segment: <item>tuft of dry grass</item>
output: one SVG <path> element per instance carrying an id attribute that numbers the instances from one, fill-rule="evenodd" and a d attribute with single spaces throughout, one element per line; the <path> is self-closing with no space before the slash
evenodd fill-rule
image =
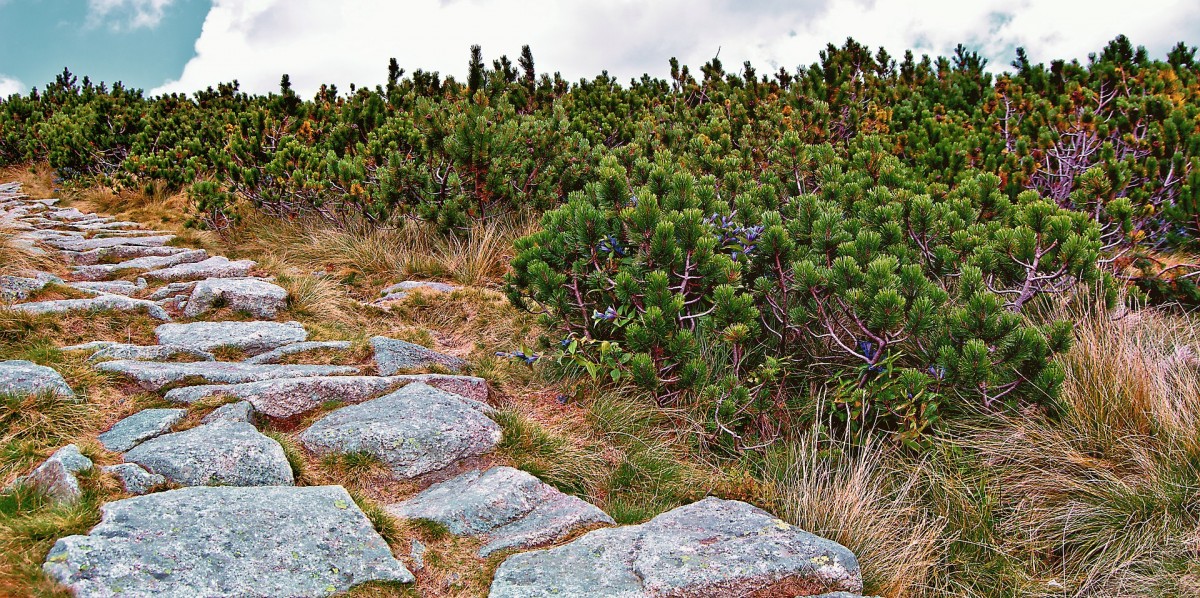
<path id="1" fill-rule="evenodd" d="M 946 544 L 942 536 L 943 524 L 924 507 L 915 491 L 923 477 L 919 466 L 903 470 L 897 467 L 901 461 L 893 457 L 891 448 L 878 441 L 871 441 L 860 447 L 841 446 L 823 449 L 812 433 L 778 450 L 774 458 L 782 460 L 782 479 L 778 489 L 781 517 L 809 532 L 837 541 L 851 550 L 858 558 L 868 593 L 894 597 L 919 596 L 928 587 Z"/>
<path id="2" fill-rule="evenodd" d="M 440 235 L 428 223 L 405 221 L 391 227 L 355 220 L 340 226 L 313 218 L 282 220 L 252 213 L 235 229 L 226 233 L 226 243 L 230 251 L 287 265 L 304 274 L 319 272 L 339 277 L 344 283 L 367 286 L 370 297 L 388 283 L 414 278 L 445 280 L 471 286 L 497 285 L 508 268 L 514 240 L 528 233 L 534 225 L 532 219 L 515 216 L 478 223 L 461 236 Z"/>

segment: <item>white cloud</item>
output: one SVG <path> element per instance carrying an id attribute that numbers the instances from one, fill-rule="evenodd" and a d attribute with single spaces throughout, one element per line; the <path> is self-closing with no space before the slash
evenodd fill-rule
<path id="1" fill-rule="evenodd" d="M 165 11 L 175 0 L 88 0 L 88 17 L 87 22 L 89 26 L 106 25 L 115 30 L 146 28 L 154 28 L 158 26 L 164 15 Z"/>
<path id="2" fill-rule="evenodd" d="M 374 85 L 385 79 L 387 58 L 395 56 L 405 69 L 435 70 L 464 79 L 469 45 L 480 43 L 488 60 L 507 53 L 514 61 L 523 44 L 531 44 L 539 72 L 561 71 L 568 80 L 594 76 L 605 69 L 623 81 L 646 73 L 665 77 L 672 55 L 696 69 L 719 51 L 727 70 L 739 70 L 743 60 L 751 60 L 761 73 L 815 62 L 826 43 L 840 44 L 849 36 L 873 47 L 884 46 L 896 57 L 909 47 L 920 53 L 948 54 L 959 41 L 989 57 L 994 70 L 1006 69 L 1016 46 L 1025 46 L 1034 62 L 1062 57 L 1083 59 L 1121 32 L 1161 56 L 1177 40 L 1200 41 L 1200 11 L 1194 11 L 1194 0 L 954 0 L 655 0 L 407 0 L 214 0 L 191 59 L 177 80 L 168 82 L 154 92 L 192 91 L 237 78 L 247 92 L 275 91 L 281 74 L 288 73 L 299 92 L 309 95 L 322 83 Z M 124 5 L 128 0 L 90 0 Z"/>
<path id="3" fill-rule="evenodd" d="M 26 93 L 30 89 L 17 79 L 0 74 L 0 101 L 11 95 L 19 93 Z"/>

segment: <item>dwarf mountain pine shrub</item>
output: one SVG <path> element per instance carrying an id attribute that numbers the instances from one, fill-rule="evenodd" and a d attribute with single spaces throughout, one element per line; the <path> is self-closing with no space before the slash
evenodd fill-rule
<path id="1" fill-rule="evenodd" d="M 949 412 L 1052 404 L 1063 376 L 1051 358 L 1069 346 L 1070 328 L 1066 323 L 1030 324 L 1020 311 L 1034 299 L 1099 279 L 1100 228 L 1086 214 L 1065 210 L 1029 191 L 1009 200 L 995 175 L 979 174 L 954 187 L 920 184 L 895 158 L 865 150 L 844 161 L 817 147 L 807 149 L 830 157 L 812 176 L 805 193 L 792 196 L 765 185 L 724 198 L 711 177 L 701 178 L 641 159 L 631 170 L 606 159 L 596 181 L 544 216 L 542 230 L 519 241 L 507 289 L 513 303 L 541 313 L 566 357 L 619 380 L 626 377 L 667 403 L 689 402 L 705 414 L 710 431 L 742 448 L 784 433 L 791 412 L 804 405 L 811 384 L 831 384 L 838 390 L 822 409 L 851 430 L 886 429 L 913 441 Z"/>

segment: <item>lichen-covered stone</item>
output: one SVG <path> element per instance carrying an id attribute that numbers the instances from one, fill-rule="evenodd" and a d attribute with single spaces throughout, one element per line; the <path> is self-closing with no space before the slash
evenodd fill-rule
<path id="1" fill-rule="evenodd" d="M 208 258 L 207 251 L 200 249 L 195 249 L 164 256 L 148 256 L 135 258 L 115 264 L 101 264 L 81 266 L 77 266 L 72 270 L 72 274 L 77 280 L 92 281 L 101 281 L 131 270 L 145 270 L 160 269 L 182 264 L 199 262 Z"/>
<path id="2" fill-rule="evenodd" d="M 125 492 L 136 495 L 146 494 L 156 487 L 166 483 L 166 477 L 151 473 L 135 463 L 122 463 L 115 465 L 101 467 L 103 472 L 113 475 L 119 479 Z"/>
<path id="3" fill-rule="evenodd" d="M 27 395 L 43 392 L 49 392 L 64 398 L 72 399 L 77 398 L 75 394 L 60 374 L 52 368 L 38 365 L 28 361 L 20 360 L 0 361 L 0 393 L 16 395 Z"/>
<path id="4" fill-rule="evenodd" d="M 44 288 L 49 283 L 63 283 L 62 279 L 52 274 L 39 272 L 33 273 L 29 276 L 14 276 L 6 275 L 0 276 L 0 301 L 9 302 L 27 299 L 30 295 Z"/>
<path id="5" fill-rule="evenodd" d="M 184 315 L 194 318 L 209 311 L 220 303 L 236 311 L 245 311 L 258 318 L 273 319 L 286 305 L 288 294 L 286 290 L 275 284 L 256 278 L 212 278 L 197 282 L 188 300 Z"/>
<path id="6" fill-rule="evenodd" d="M 486 406 L 461 396 L 439 390 L 423 383 L 413 383 L 386 396 L 336 410 L 316 422 L 298 437 L 308 450 L 320 455 L 361 452 L 371 454 L 387 465 L 397 478 L 410 478 L 442 469 L 462 459 L 481 455 L 491 451 L 502 437 L 500 427 L 485 415 Z"/>
<path id="7" fill-rule="evenodd" d="M 92 238 L 88 239 L 76 238 L 47 239 L 47 244 L 62 250 L 78 252 L 86 252 L 92 250 L 126 246 L 161 247 L 173 239 L 174 235 L 162 235 L 160 236 L 123 237 Z"/>
<path id="8" fill-rule="evenodd" d="M 400 371 L 424 368 L 434 365 L 444 367 L 452 371 L 460 371 L 466 367 L 467 363 L 459 358 L 443 354 L 415 344 L 400 340 L 377 336 L 370 339 L 379 373 L 384 376 L 390 376 Z"/>
<path id="9" fill-rule="evenodd" d="M 503 549 L 528 548 L 556 541 L 584 527 L 604 524 L 611 525 L 615 522 L 600 509 L 576 497 L 566 495 L 530 474 L 510 467 L 495 467 L 485 471 L 472 471 L 433 486 L 406 501 L 387 507 L 389 513 L 400 518 L 432 520 L 445 526 L 452 534 L 482 537 L 484 544 L 478 552 L 482 558 Z"/>
<path id="10" fill-rule="evenodd" d="M 106 341 L 95 341 L 61 348 L 64 351 L 93 351 L 89 361 L 97 361 L 106 359 L 119 360 L 136 360 L 147 361 L 166 360 L 181 356 L 203 361 L 214 361 L 215 357 L 210 353 L 184 347 L 161 345 L 150 345 L 146 346 Z"/>
<path id="11" fill-rule="evenodd" d="M 54 313 L 108 311 L 106 310 L 129 312 L 145 311 L 150 317 L 162 321 L 170 321 L 171 317 L 162 307 L 151 301 L 136 299 L 120 295 L 103 295 L 92 298 L 55 300 L 14 305 L 11 309 L 37 314 Z"/>
<path id="12" fill-rule="evenodd" d="M 77 446 L 70 444 L 58 450 L 28 475 L 17 478 L 13 483 L 13 487 L 20 485 L 37 488 L 56 501 L 69 502 L 79 499 L 82 494 L 76 474 L 89 470 L 93 467 L 93 462 L 81 454 Z"/>
<path id="13" fill-rule="evenodd" d="M 107 450 L 118 452 L 125 452 L 144 441 L 164 434 L 187 415 L 187 409 L 146 409 L 121 420 L 115 424 L 107 431 L 99 435 L 98 439 Z"/>
<path id="14" fill-rule="evenodd" d="M 259 364 L 269 364 L 276 363 L 289 356 L 312 351 L 329 350 L 347 351 L 353 347 L 349 341 L 307 341 L 290 344 L 244 360 L 244 363 Z M 189 309 L 191 304 L 189 301 Z"/>
<path id="15" fill-rule="evenodd" d="M 155 328 L 155 334 L 160 344 L 184 347 L 204 351 L 211 351 L 218 348 L 230 348 L 244 351 L 251 356 L 269 351 L 285 345 L 304 341 L 307 337 L 307 333 L 302 325 L 296 322 L 281 323 L 264 321 L 241 322 L 235 321 L 221 321 L 219 322 L 196 322 L 184 324 L 166 324 Z"/>
<path id="16" fill-rule="evenodd" d="M 92 281 L 74 282 L 66 283 L 66 286 L 83 291 L 98 294 L 114 294 L 130 297 L 144 289 L 146 286 L 144 279 L 139 279 L 139 283 L 124 281 Z"/>
<path id="17" fill-rule="evenodd" d="M 186 282 L 175 282 L 169 283 L 155 290 L 147 299 L 157 301 L 177 297 L 183 295 L 186 299 L 199 281 L 188 281 Z"/>
<path id="18" fill-rule="evenodd" d="M 253 424 L 255 423 L 256 415 L 255 409 L 251 403 L 247 401 L 241 401 L 220 406 L 204 417 L 201 421 L 202 425 L 217 422 L 239 422 Z"/>
<path id="19" fill-rule="evenodd" d="M 145 275 L 148 279 L 166 281 L 195 280 L 214 278 L 247 277 L 257 262 L 247 260 L 231 261 L 222 256 L 216 256 L 196 263 L 182 264 L 163 269 L 149 271 Z"/>
<path id="20" fill-rule="evenodd" d="M 742 502 L 709 498 L 659 515 L 643 525 L 594 530 L 563 546 L 512 555 L 497 569 L 489 596 L 493 598 L 581 597 L 734 596 L 812 596 L 834 591 L 862 592 L 861 573 L 855 556 L 841 545 L 791 526 L 762 510 Z"/>
<path id="21" fill-rule="evenodd" d="M 151 472 L 162 475 L 172 482 L 187 486 L 215 485 L 244 486 L 292 485 L 294 481 L 291 468 L 279 443 L 259 432 L 252 424 L 233 422 L 216 422 L 184 431 L 156 437 L 140 444 L 124 454 L 126 462 L 137 463 Z"/>
<path id="22" fill-rule="evenodd" d="M 43 571 L 79 596 L 168 596 L 225 597 L 327 596 L 369 581 L 413 582 L 415 577 L 392 555 L 387 545 L 349 495 L 341 486 L 236 488 L 232 487 L 186 488 L 110 502 L 102 507 L 102 520 L 89 534 L 60 538 L 48 554 Z"/>
<path id="23" fill-rule="evenodd" d="M 158 257 L 175 255 L 192 251 L 188 248 L 163 246 L 125 245 L 117 245 L 109 247 L 104 247 L 83 251 L 61 251 L 71 264 L 83 266 L 88 265 L 95 265 L 107 260 L 125 260 L 143 257 Z"/>
<path id="24" fill-rule="evenodd" d="M 487 383 L 482 378 L 434 374 L 419 375 L 382 377 L 368 376 L 318 376 L 268 380 L 241 384 L 193 386 L 169 390 L 165 396 L 167 400 L 179 403 L 191 403 L 208 397 L 225 396 L 243 399 L 252 403 L 257 411 L 273 419 L 285 419 L 310 412 L 330 402 L 354 404 L 378 397 L 405 384 L 419 382 L 483 403 L 488 399 Z"/>
<path id="25" fill-rule="evenodd" d="M 103 371 L 117 373 L 130 377 L 148 390 L 158 390 L 166 386 L 192 380 L 198 384 L 237 384 L 283 378 L 352 375 L 358 373 L 357 368 L 346 366 L 299 365 L 260 365 L 226 362 L 200 362 L 176 363 L 119 360 L 99 363 L 94 368 Z"/>

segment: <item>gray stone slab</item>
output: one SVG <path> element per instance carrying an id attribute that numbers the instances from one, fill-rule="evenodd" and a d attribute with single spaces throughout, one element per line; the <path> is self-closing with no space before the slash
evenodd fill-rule
<path id="1" fill-rule="evenodd" d="M 163 235 L 159 236 L 129 237 L 98 238 L 86 239 L 77 238 L 57 239 L 47 239 L 46 243 L 59 249 L 78 252 L 84 252 L 92 250 L 122 246 L 138 246 L 157 247 L 165 245 L 175 237 L 172 235 Z"/>
<path id="2" fill-rule="evenodd" d="M 105 282 L 93 281 L 69 282 L 65 286 L 79 290 L 96 294 L 113 294 L 131 297 L 147 287 L 143 278 L 139 280 L 141 284 L 127 281 L 109 281 Z"/>
<path id="3" fill-rule="evenodd" d="M 244 351 L 252 356 L 267 352 L 285 345 L 305 341 L 307 337 L 307 333 L 302 325 L 297 322 L 280 323 L 265 321 L 240 322 L 234 321 L 222 321 L 220 322 L 197 322 L 182 324 L 167 324 L 157 327 L 155 332 L 160 344 L 184 347 L 204 351 L 212 351 L 219 348 L 230 348 Z"/>
<path id="4" fill-rule="evenodd" d="M 294 483 L 292 471 L 281 446 L 273 439 L 262 434 L 252 424 L 233 422 L 215 422 L 180 432 L 160 436 L 143 442 L 124 454 L 125 461 L 136 463 L 151 472 L 162 475 L 170 481 L 186 486 L 218 485 L 225 486 L 257 486 L 290 485 Z"/>
<path id="5" fill-rule="evenodd" d="M 203 361 L 214 361 L 215 357 L 210 353 L 184 347 L 160 345 L 153 345 L 145 346 L 105 341 L 94 341 L 88 343 L 64 347 L 60 350 L 67 351 L 93 351 L 89 361 L 110 360 L 126 360 L 155 361 L 166 360 L 181 356 Z"/>
<path id="6" fill-rule="evenodd" d="M 187 409 L 146 409 L 120 420 L 107 431 L 99 435 L 98 439 L 107 450 L 118 452 L 125 452 L 145 441 L 162 435 L 166 433 L 187 415 Z"/>
<path id="7" fill-rule="evenodd" d="M 233 310 L 247 312 L 257 318 L 272 319 L 286 307 L 288 292 L 278 285 L 256 278 L 211 278 L 199 282 L 195 285 L 183 314 L 192 319 L 211 310 L 220 303 Z"/>
<path id="8" fill-rule="evenodd" d="M 444 367 L 455 372 L 460 371 L 466 367 L 467 363 L 459 358 L 439 353 L 418 345 L 404 341 L 380 336 L 370 338 L 370 343 L 374 351 L 375 359 L 380 375 L 389 376 L 403 370 L 410 370 L 426 368 L 434 365 Z"/>
<path id="9" fill-rule="evenodd" d="M 150 256 L 140 257 L 113 264 L 103 264 L 76 266 L 72 269 L 72 276 L 78 280 L 87 281 L 102 281 L 129 272 L 140 270 L 148 270 L 168 268 L 176 265 L 200 262 L 208 258 L 208 253 L 202 249 L 195 249 L 163 256 Z"/>
<path id="10" fill-rule="evenodd" d="M 493 598 L 577 597 L 740 596 L 758 595 L 809 596 L 833 591 L 862 592 L 861 572 L 856 557 L 841 545 L 791 526 L 762 510 L 742 502 L 710 498 L 667 512 L 642 525 L 594 530 L 563 546 L 512 555 L 496 571 L 489 596 Z"/>
<path id="11" fill-rule="evenodd" d="M 151 317 L 160 321 L 171 321 L 171 316 L 162 307 L 151 301 L 136 299 L 120 295 L 101 295 L 96 297 L 83 299 L 68 299 L 26 303 L 14 305 L 10 309 L 37 314 L 81 312 L 110 311 L 135 312 L 144 311 Z"/>
<path id="12" fill-rule="evenodd" d="M 248 260 L 231 261 L 222 256 L 216 256 L 196 263 L 182 264 L 159 270 L 148 271 L 145 275 L 148 279 L 164 281 L 197 280 L 213 278 L 247 277 L 255 266 L 256 262 Z"/>
<path id="13" fill-rule="evenodd" d="M 243 362 L 254 364 L 268 364 L 277 363 L 289 356 L 313 351 L 328 350 L 348 351 L 353 347 L 349 341 L 307 341 L 286 345 L 265 353 L 248 358 Z M 189 309 L 193 302 L 189 301 Z"/>
<path id="14" fill-rule="evenodd" d="M 438 522 L 455 534 L 479 537 L 485 541 L 478 554 L 483 558 L 504 549 L 525 549 L 554 542 L 586 527 L 598 525 L 614 525 L 614 521 L 600 509 L 576 497 L 564 494 L 528 473 L 509 467 L 495 467 L 485 471 L 471 471 L 430 487 L 409 500 L 387 507 L 387 511 L 394 516 L 407 519 L 424 519 Z"/>
<path id="15" fill-rule="evenodd" d="M 373 455 L 389 467 L 397 478 L 410 478 L 442 469 L 462 459 L 482 455 L 491 451 L 502 437 L 500 427 L 485 415 L 486 407 L 458 395 L 439 390 L 423 383 L 413 383 L 386 396 L 336 410 L 316 422 L 299 436 L 301 443 L 309 450 L 318 455 L 364 452 Z"/>
<path id="16" fill-rule="evenodd" d="M 392 555 L 388 546 L 344 489 L 339 486 L 315 487 L 201 487 L 180 489 L 111 502 L 102 506 L 102 520 L 89 534 L 61 538 L 48 553 L 43 570 L 52 578 L 67 586 L 76 596 L 183 597 L 238 597 L 327 596 L 369 581 L 413 582 L 413 575 Z"/>
<path id="17" fill-rule="evenodd" d="M 404 300 L 411 292 L 422 292 L 436 294 L 454 292 L 458 287 L 454 285 L 439 282 L 417 281 L 404 281 L 387 287 L 381 291 L 380 298 L 372 304 L 383 305 L 395 301 Z"/>
<path id="18" fill-rule="evenodd" d="M 204 417 L 200 423 L 207 424 L 217 422 L 240 422 L 254 424 L 256 419 L 256 413 L 252 404 L 247 401 L 238 401 L 240 402 L 226 404 L 219 407 Z"/>
<path id="19" fill-rule="evenodd" d="M 60 374 L 52 368 L 38 365 L 28 361 L 20 360 L 0 361 L 0 393 L 22 395 L 28 395 L 40 392 L 49 392 L 68 399 L 75 399 L 76 395 Z"/>
<path id="20" fill-rule="evenodd" d="M 95 369 L 129 376 L 147 390 L 158 390 L 169 385 L 191 381 L 200 384 L 237 384 L 283 378 L 350 375 L 358 373 L 357 368 L 346 366 L 291 365 L 259 365 L 225 362 L 206 362 L 172 363 L 122 360 L 97 363 Z"/>
<path id="21" fill-rule="evenodd" d="M 274 419 L 285 419 L 308 413 L 330 402 L 355 404 L 378 397 L 407 383 L 418 382 L 477 401 L 481 405 L 486 404 L 488 394 L 487 383 L 482 378 L 430 374 L 420 375 L 383 377 L 367 376 L 305 377 L 279 379 L 241 384 L 195 386 L 173 389 L 166 393 L 165 399 L 179 403 L 191 403 L 208 397 L 227 396 L 248 400 L 259 413 Z"/>
<path id="22" fill-rule="evenodd" d="M 170 256 L 189 252 L 193 249 L 179 247 L 161 246 L 120 245 L 83 251 L 63 251 L 62 253 L 72 265 L 95 265 L 107 260 L 127 260 L 135 258 Z"/>

